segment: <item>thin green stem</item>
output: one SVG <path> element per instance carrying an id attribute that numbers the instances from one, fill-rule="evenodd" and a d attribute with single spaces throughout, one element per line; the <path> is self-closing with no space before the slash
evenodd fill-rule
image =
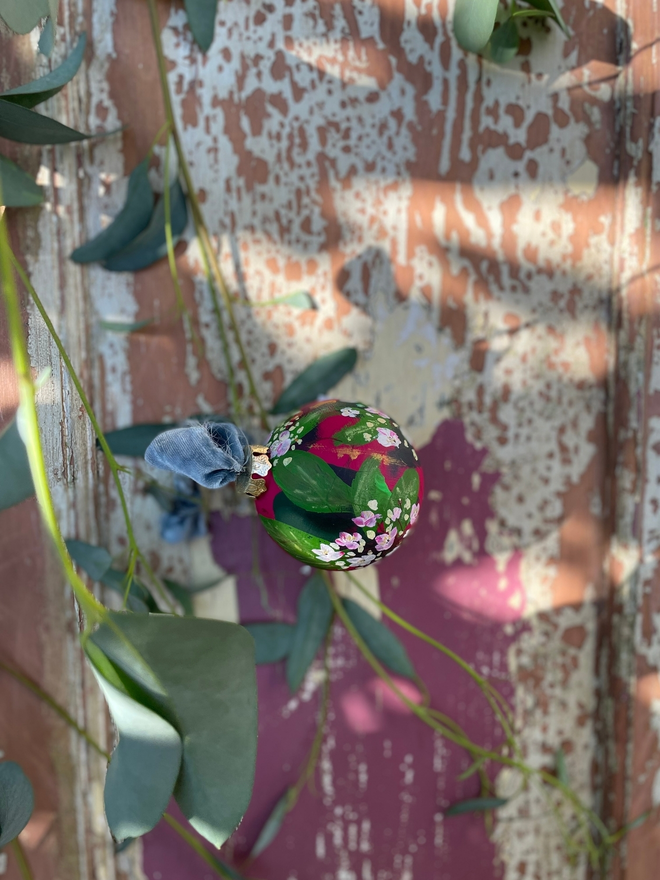
<path id="1" fill-rule="evenodd" d="M 161 38 L 156 0 L 148 0 L 152 34 L 157 57 L 158 68 L 166 116 L 177 151 L 180 169 L 186 185 L 188 198 L 191 206 L 195 228 L 202 250 L 205 254 L 213 277 L 227 311 L 248 383 L 250 394 L 255 405 L 263 428 L 269 430 L 268 419 L 253 377 L 249 361 L 242 340 L 231 297 L 215 254 L 190 172 L 174 115 L 167 75 L 167 68 Z"/>
<path id="2" fill-rule="evenodd" d="M 220 876 L 232 880 L 232 876 L 223 863 L 219 860 L 211 853 L 183 826 L 173 817 L 169 813 L 164 813 L 163 818 L 166 822 L 211 868 Z"/>
<path id="3" fill-rule="evenodd" d="M 169 121 L 166 121 L 160 128 L 157 133 L 152 142 L 148 151 L 148 157 L 151 158 L 153 154 L 155 148 L 164 133 L 169 131 L 170 126 Z"/>
<path id="4" fill-rule="evenodd" d="M 122 469 L 118 464 L 109 446 L 80 380 L 65 348 L 42 302 L 23 267 L 18 260 L 7 242 L 10 261 L 39 312 L 58 350 L 90 421 L 109 466 L 120 503 L 125 523 L 130 548 L 136 555 L 162 599 L 173 613 L 177 613 L 154 571 L 138 545 L 128 509 L 128 505 L 119 474 Z"/>
<path id="5" fill-rule="evenodd" d="M 47 705 L 61 717 L 64 722 L 68 725 L 102 756 L 109 759 L 109 755 L 94 739 L 88 732 L 79 726 L 69 713 L 35 682 L 25 674 L 0 660 L 0 668 L 10 675 Z"/>
<path id="6" fill-rule="evenodd" d="M 18 837 L 16 837 L 11 842 L 11 846 L 17 862 L 21 876 L 25 880 L 33 880 L 33 876 L 26 856 Z"/>
<path id="7" fill-rule="evenodd" d="M 0 273 L 14 364 L 18 378 L 22 431 L 38 502 L 43 520 L 76 598 L 86 616 L 92 621 L 102 621 L 106 616 L 106 610 L 87 588 L 75 570 L 61 534 L 48 481 L 46 466 L 40 434 L 35 399 L 35 391 L 22 321 L 20 305 L 12 270 L 13 254 L 8 238 L 5 217 L 0 220 Z"/>
<path id="8" fill-rule="evenodd" d="M 508 745 L 516 749 L 515 736 L 511 725 L 510 709 L 499 692 L 484 678 L 480 675 L 460 656 L 443 644 L 420 630 L 402 618 L 365 589 L 359 581 L 351 572 L 347 572 L 348 576 L 352 583 L 386 615 L 401 627 L 416 637 L 429 644 L 448 657 L 469 675 L 476 682 L 491 706 L 503 728 Z M 506 706 L 506 712 L 501 704 L 503 701 Z"/>
<path id="9" fill-rule="evenodd" d="M 164 189 L 163 193 L 165 222 L 165 230 L 168 264 L 177 303 L 178 314 L 182 317 L 189 336 L 198 349 L 203 355 L 203 348 L 201 340 L 194 327 L 192 317 L 183 297 L 177 270 L 172 229 L 171 214 L 170 173 L 171 138 L 168 137 L 165 154 L 164 173 Z M 167 124 L 168 130 L 171 125 Z"/>

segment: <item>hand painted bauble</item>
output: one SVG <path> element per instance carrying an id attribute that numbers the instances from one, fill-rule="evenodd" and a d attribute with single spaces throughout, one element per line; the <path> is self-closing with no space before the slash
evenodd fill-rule
<path id="1" fill-rule="evenodd" d="M 264 479 L 266 489 L 256 499 L 257 511 L 270 536 L 297 560 L 318 568 L 345 570 L 366 566 L 393 552 L 407 536 L 418 518 L 423 488 L 423 477 L 417 454 L 395 422 L 385 414 L 364 404 L 330 400 L 307 405 L 272 432 L 266 456 L 255 456 L 254 475 Z"/>

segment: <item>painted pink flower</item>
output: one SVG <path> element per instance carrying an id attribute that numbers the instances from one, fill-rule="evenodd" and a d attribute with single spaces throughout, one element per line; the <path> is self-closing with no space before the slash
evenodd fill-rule
<path id="1" fill-rule="evenodd" d="M 388 514 L 389 519 L 393 521 L 397 521 L 400 517 L 402 513 L 402 509 L 400 507 L 396 507 L 392 510 L 388 510 L 387 514 Z"/>
<path id="2" fill-rule="evenodd" d="M 354 568 L 366 566 L 370 564 L 375 561 L 377 557 L 373 553 L 368 553 L 363 556 L 353 559 L 350 563 L 349 568 Z"/>
<path id="3" fill-rule="evenodd" d="M 382 518 L 380 514 L 376 514 L 371 511 L 362 511 L 360 516 L 353 518 L 352 520 L 357 526 L 370 529 L 375 527 L 378 520 Z"/>
<path id="4" fill-rule="evenodd" d="M 270 452 L 273 457 L 284 455 L 289 449 L 291 445 L 290 432 L 287 430 L 283 430 L 279 437 L 270 447 Z"/>
<path id="5" fill-rule="evenodd" d="M 359 533 L 355 533 L 351 534 L 343 531 L 336 540 L 335 543 L 346 548 L 346 549 L 353 550 L 358 548 L 362 539 Z"/>
<path id="6" fill-rule="evenodd" d="M 378 415 L 385 418 L 389 418 L 389 416 L 385 413 L 376 408 L 375 408 L 370 407 L 366 408 L 366 413 L 367 412 Z"/>
<path id="7" fill-rule="evenodd" d="M 414 525 L 417 521 L 420 509 L 420 505 L 421 504 L 417 503 L 412 505 L 410 516 L 410 525 Z"/>
<path id="8" fill-rule="evenodd" d="M 383 533 L 376 536 L 377 550 L 382 552 L 388 550 L 394 542 L 398 533 L 397 528 L 394 528 L 388 532 Z"/>
<path id="9" fill-rule="evenodd" d="M 381 427 L 377 427 L 377 442 L 384 447 L 396 447 L 400 446 L 401 441 L 397 434 L 392 429 Z"/>
<path id="10" fill-rule="evenodd" d="M 313 549 L 312 551 L 318 558 L 321 562 L 329 562 L 339 560 L 345 553 L 333 549 L 330 545 L 322 544 L 319 549 Z"/>

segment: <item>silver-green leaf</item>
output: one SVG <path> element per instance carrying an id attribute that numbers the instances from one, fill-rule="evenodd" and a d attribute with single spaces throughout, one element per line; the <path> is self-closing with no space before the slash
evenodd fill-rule
<path id="1" fill-rule="evenodd" d="M 383 623 L 377 620 L 362 607 L 352 600 L 344 599 L 343 604 L 350 619 L 358 633 L 363 639 L 376 658 L 398 675 L 412 679 L 415 675 L 414 667 L 402 643 Z"/>
<path id="2" fill-rule="evenodd" d="M 0 849 L 19 835 L 31 817 L 34 807 L 34 795 L 31 783 L 19 765 L 11 761 L 0 762 Z"/>
<path id="3" fill-rule="evenodd" d="M 253 847 L 250 853 L 250 858 L 255 858 L 263 852 L 273 841 L 277 835 L 289 810 L 290 798 L 290 789 L 288 789 L 277 802 L 261 830 Z"/>
<path id="4" fill-rule="evenodd" d="M 296 692 L 302 682 L 307 671 L 327 635 L 333 613 L 332 603 L 323 578 L 318 573 L 309 579 L 300 594 L 298 602 L 298 615 L 290 651 L 287 658 L 286 671 L 287 682 L 292 693 Z"/>
<path id="5" fill-rule="evenodd" d="M 33 30 L 42 18 L 49 15 L 49 7 L 48 0 L 0 0 L 0 16 L 13 32 L 20 34 L 26 34 Z"/>
<path id="6" fill-rule="evenodd" d="M 18 104 L 26 108 L 32 108 L 58 93 L 75 75 L 79 69 L 82 62 L 86 45 L 86 33 L 82 32 L 75 47 L 66 59 L 54 70 L 31 82 L 0 93 L 0 99 Z"/>
<path id="7" fill-rule="evenodd" d="M 316 360 L 293 381 L 284 391 L 271 411 L 274 414 L 286 413 L 297 409 L 307 403 L 314 401 L 320 395 L 326 392 L 335 385 L 349 372 L 353 369 L 357 360 L 357 350 L 351 347 L 347 347 L 331 353 Z"/>
<path id="8" fill-rule="evenodd" d="M 0 154 L 0 204 L 9 207 L 28 207 L 37 205 L 43 202 L 44 198 L 43 191 L 30 176 L 12 161 Z"/>
<path id="9" fill-rule="evenodd" d="M 15 418 L 0 435 L 0 511 L 9 508 L 34 495 L 34 487 L 30 470 L 26 448 L 18 430 Z"/>
<path id="10" fill-rule="evenodd" d="M 217 4 L 218 0 L 185 0 L 185 8 L 188 21 L 191 31 L 196 42 L 204 53 L 208 50 L 212 42 L 214 33 Z"/>
<path id="11" fill-rule="evenodd" d="M 245 628 L 253 638 L 255 643 L 255 661 L 257 665 L 277 662 L 284 659 L 289 653 L 293 644 L 294 626 L 283 622 L 274 621 L 260 623 L 244 624 Z"/>
<path id="12" fill-rule="evenodd" d="M 492 34 L 499 4 L 499 0 L 456 0 L 454 11 L 453 26 L 455 36 L 459 44 L 465 49 L 472 52 L 480 52 L 487 44 Z"/>

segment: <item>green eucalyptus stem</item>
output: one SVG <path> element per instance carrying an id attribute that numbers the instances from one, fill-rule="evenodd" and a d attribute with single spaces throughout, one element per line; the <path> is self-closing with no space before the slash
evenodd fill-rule
<path id="1" fill-rule="evenodd" d="M 14 364 L 18 379 L 22 432 L 36 494 L 43 520 L 79 605 L 90 622 L 99 622 L 106 617 L 106 609 L 90 592 L 76 572 L 61 534 L 48 481 L 46 465 L 40 436 L 35 397 L 35 390 L 23 326 L 20 305 L 12 270 L 13 254 L 8 237 L 5 217 L 0 220 L 0 276 Z"/>
<path id="2" fill-rule="evenodd" d="M 227 878 L 227 880 L 232 880 L 231 875 L 222 863 L 211 853 L 182 825 L 172 816 L 166 812 L 162 817 L 165 821 L 220 877 Z"/>
<path id="3" fill-rule="evenodd" d="M 223 303 L 227 311 L 248 383 L 250 394 L 257 409 L 261 424 L 265 431 L 269 429 L 268 418 L 255 383 L 249 361 L 242 340 L 237 320 L 233 308 L 232 299 L 220 268 L 203 215 L 186 158 L 174 114 L 167 75 L 167 69 L 161 37 L 156 0 L 148 0 L 150 18 L 153 40 L 156 52 L 161 88 L 166 116 L 177 151 L 180 169 L 186 185 L 188 198 L 191 206 L 196 233 L 212 276 L 221 295 Z M 214 309 L 219 316 L 219 303 L 214 303 Z M 213 296 L 215 291 L 211 287 Z"/>
<path id="4" fill-rule="evenodd" d="M 461 657 L 442 643 L 434 639 L 405 620 L 366 590 L 356 577 L 350 571 L 346 573 L 350 581 L 388 617 L 408 632 L 429 644 L 449 658 L 471 677 L 479 687 L 488 701 L 502 726 L 508 745 L 515 750 L 517 748 L 512 723 L 510 708 L 502 696 L 489 682 L 478 673 Z M 507 706 L 505 710 L 502 702 Z"/>
<path id="5" fill-rule="evenodd" d="M 164 189 L 163 193 L 165 222 L 165 231 L 168 265 L 177 303 L 178 314 L 182 317 L 189 336 L 198 348 L 198 352 L 203 353 L 203 346 L 201 340 L 194 327 L 192 317 L 183 297 L 176 264 L 171 218 L 170 171 L 171 137 L 168 137 L 165 153 L 164 172 Z M 169 122 L 165 125 L 170 128 Z"/>
<path id="6" fill-rule="evenodd" d="M 80 736 L 86 740 L 89 745 L 103 757 L 109 760 L 110 754 L 106 752 L 86 730 L 80 727 L 67 710 L 56 701 L 35 682 L 29 677 L 20 671 L 0 660 L 0 668 L 33 693 L 39 699 L 45 703 L 70 727 Z"/>
<path id="7" fill-rule="evenodd" d="M 16 837 L 11 841 L 11 845 L 16 861 L 18 865 L 22 880 L 33 880 L 33 875 L 26 856 L 18 837 Z"/>
<path id="8" fill-rule="evenodd" d="M 65 365 L 82 403 L 109 466 L 120 503 L 126 527 L 127 535 L 130 549 L 143 566 L 159 595 L 172 613 L 176 613 L 176 609 L 169 599 L 153 569 L 138 545 L 128 509 L 128 504 L 119 475 L 122 469 L 117 462 L 109 446 L 92 407 L 66 350 L 42 302 L 23 267 L 18 260 L 7 242 L 9 260 L 19 276 L 26 290 L 32 299 L 52 338 Z"/>

